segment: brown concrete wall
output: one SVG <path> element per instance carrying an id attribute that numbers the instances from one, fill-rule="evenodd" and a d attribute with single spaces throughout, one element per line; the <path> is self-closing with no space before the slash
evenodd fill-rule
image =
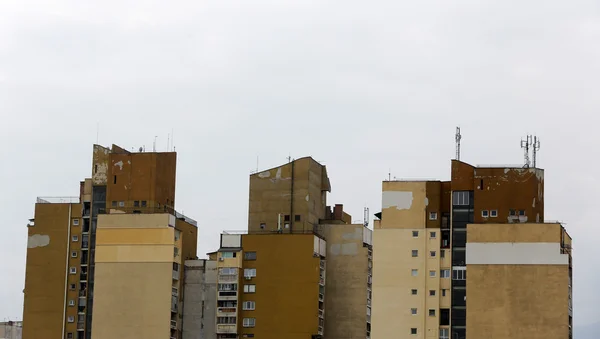
<path id="1" fill-rule="evenodd" d="M 71 251 L 78 251 L 79 244 L 71 241 L 69 234 L 69 225 L 73 217 L 81 217 L 81 204 L 41 204 L 37 203 L 35 207 L 35 226 L 28 227 L 28 241 L 24 295 L 23 338 L 30 339 L 62 338 L 63 323 L 66 323 L 65 309 L 67 300 L 65 295 L 68 284 L 76 281 L 76 276 L 67 274 L 68 266 L 72 261 L 69 257 Z M 66 309 L 66 314 L 77 316 L 74 308 Z M 73 234 L 78 234 L 78 230 L 73 227 Z M 68 214 L 71 206 L 71 215 Z"/>
<path id="2" fill-rule="evenodd" d="M 503 339 L 559 339 L 568 338 L 569 329 L 568 318 L 568 266 L 536 265 L 469 265 L 467 279 L 468 292 L 467 299 L 467 333 L 470 338 Z"/>
<path id="3" fill-rule="evenodd" d="M 239 327 L 241 335 L 251 333 L 256 338 L 272 338 L 305 339 L 318 332 L 319 257 L 313 257 L 314 239 L 313 234 L 282 234 L 268 235 L 251 234 L 242 236 L 243 252 L 253 251 L 257 252 L 257 261 L 243 261 L 244 268 L 256 268 L 257 276 L 249 281 L 242 279 L 240 288 L 243 292 L 243 284 L 256 284 L 256 293 L 241 294 L 239 305 L 246 301 L 256 301 L 256 311 L 243 311 L 240 306 Z M 256 326 L 252 328 L 245 328 L 241 326 L 243 318 L 256 318 Z"/>
<path id="4" fill-rule="evenodd" d="M 174 206 L 175 188 L 176 153 L 171 152 L 169 153 L 111 153 L 109 156 L 110 160 L 108 166 L 107 177 L 107 207 L 112 207 L 112 201 L 125 201 L 125 208 L 134 208 L 134 201 L 138 201 L 147 200 L 147 207 L 162 206 Z"/>
<path id="5" fill-rule="evenodd" d="M 543 198 L 544 188 L 544 172 L 540 169 L 531 168 L 527 169 L 521 168 L 475 168 L 474 173 L 474 195 L 475 209 L 474 222 L 479 223 L 489 222 L 493 223 L 530 222 L 544 222 L 544 202 Z M 480 210 L 498 210 L 498 217 L 483 218 Z M 516 210 L 517 215 L 519 210 L 525 210 L 525 217 L 509 217 L 510 209 Z"/>
<path id="6" fill-rule="evenodd" d="M 515 243 L 519 242 L 524 243 L 560 243 L 563 230 L 560 224 L 541 224 L 529 223 L 525 224 L 468 224 L 468 243 L 485 243 L 504 242 Z"/>
<path id="7" fill-rule="evenodd" d="M 426 182 L 388 181 L 390 182 L 383 182 L 383 194 L 382 221 L 379 226 L 382 228 L 397 228 L 401 229 L 424 228 L 426 223 L 427 203 Z"/>
<path id="8" fill-rule="evenodd" d="M 329 185 L 325 167 L 319 164 L 311 158 L 307 157 L 299 159 L 287 164 L 255 174 L 250 176 L 249 205 L 249 221 L 248 228 L 249 232 L 264 231 L 272 231 L 277 230 L 277 223 L 278 213 L 282 214 L 281 224 L 284 229 L 284 215 L 290 215 L 289 225 L 294 231 L 303 230 L 312 230 L 312 224 L 318 224 L 319 220 L 325 218 L 325 196 L 322 190 L 327 190 Z M 293 190 L 292 197 L 292 166 L 294 171 Z M 267 225 L 264 230 L 259 227 L 263 222 Z M 300 221 L 295 221 L 295 215 L 300 215 Z"/>
<path id="9" fill-rule="evenodd" d="M 432 181 L 428 181 L 426 184 L 426 196 L 427 200 L 426 211 L 426 228 L 441 228 L 441 216 L 443 212 L 442 203 L 442 197 L 443 195 L 441 182 Z M 431 211 L 437 213 L 437 219 L 433 220 L 430 219 L 430 215 Z"/>
<path id="10" fill-rule="evenodd" d="M 366 331 L 367 313 L 368 247 L 363 246 L 363 232 L 365 228 L 362 224 L 355 225 L 347 224 L 333 224 L 331 225 L 322 225 L 327 243 L 326 277 L 325 320 L 325 334 L 328 339 L 364 339 Z"/>

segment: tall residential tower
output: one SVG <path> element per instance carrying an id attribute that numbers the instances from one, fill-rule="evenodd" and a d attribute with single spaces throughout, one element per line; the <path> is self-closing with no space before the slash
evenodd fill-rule
<path id="1" fill-rule="evenodd" d="M 181 309 L 179 305 L 183 298 L 183 261 L 196 258 L 197 227 L 196 222 L 174 211 L 176 153 L 130 152 L 115 145 L 110 149 L 94 144 L 91 178 L 80 183 L 80 197 L 66 198 L 38 198 L 35 209 L 35 216 L 28 225 L 28 241 L 26 275 L 24 295 L 23 334 L 24 339 L 66 338 L 70 339 L 143 338 L 181 338 Z"/>
<path id="2" fill-rule="evenodd" d="M 498 166 L 475 167 L 454 159 L 452 163 L 451 181 L 387 181 L 383 183 L 382 208 L 374 227 L 373 339 L 402 338 L 478 339 L 569 338 L 571 334 L 572 314 L 571 290 L 572 280 L 571 239 L 559 223 L 544 223 L 544 173 L 542 169 Z"/>

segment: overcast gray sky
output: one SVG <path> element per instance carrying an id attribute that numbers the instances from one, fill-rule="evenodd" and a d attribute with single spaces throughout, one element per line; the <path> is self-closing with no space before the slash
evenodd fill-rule
<path id="1" fill-rule="evenodd" d="M 99 122 L 99 143 L 151 149 L 155 134 L 159 150 L 166 150 L 168 133 L 173 129 L 178 159 L 177 208 L 199 221 L 199 256 L 216 248 L 220 231 L 247 228 L 248 176 L 259 156 L 260 169 L 282 164 L 287 158 L 310 155 L 327 165 L 332 184 L 331 203 L 343 203 L 356 220 L 361 220 L 364 205 L 376 212 L 381 208 L 381 183 L 390 168 L 394 177 L 449 179 L 451 159 L 454 155 L 454 127 L 460 125 L 463 131 L 463 160 L 476 164 L 522 164 L 520 137 L 535 132 L 543 141 L 538 164 L 545 169 L 546 218 L 563 220 L 575 241 L 575 324 L 582 325 L 598 321 L 600 275 L 596 268 L 600 252 L 596 210 L 600 185 L 598 177 L 600 50 L 600 1 L 497 1 L 308 1 L 103 1 L 101 6 L 66 0 L 41 1 L 3 0 L 0 4 L 0 137 L 0 175 L 4 180 L 0 196 L 0 258 L 0 317 L 21 318 L 28 218 L 33 217 L 35 197 L 39 195 L 77 195 L 79 180 L 91 175 L 91 152 Z"/>

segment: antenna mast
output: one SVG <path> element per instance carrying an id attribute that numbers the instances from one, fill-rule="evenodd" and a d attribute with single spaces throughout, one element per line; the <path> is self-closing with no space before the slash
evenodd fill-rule
<path id="1" fill-rule="evenodd" d="M 537 153 L 540 149 L 541 145 L 540 143 L 540 139 L 536 136 L 534 136 L 533 141 L 532 149 L 533 157 L 532 155 L 533 161 L 533 167 L 536 168 L 537 160 Z"/>
<path id="2" fill-rule="evenodd" d="M 370 208 L 366 207 L 364 209 L 364 217 L 363 224 L 364 222 L 364 227 L 368 227 L 369 223 L 369 209 Z"/>
<path id="3" fill-rule="evenodd" d="M 530 162 L 529 150 L 533 143 L 531 135 L 527 135 L 525 139 L 526 140 L 521 139 L 521 146 L 524 150 L 524 168 L 529 168 L 531 163 Z"/>
<path id="4" fill-rule="evenodd" d="M 455 141 L 456 145 L 456 160 L 460 160 L 460 155 L 461 139 L 462 139 L 460 127 L 456 127 Z"/>
<path id="5" fill-rule="evenodd" d="M 153 152 L 156 152 L 156 141 L 158 136 L 155 136 L 153 144 Z"/>

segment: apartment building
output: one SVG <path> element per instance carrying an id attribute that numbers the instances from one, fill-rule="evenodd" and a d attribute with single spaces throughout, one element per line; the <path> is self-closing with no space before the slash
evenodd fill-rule
<path id="1" fill-rule="evenodd" d="M 451 181 L 383 181 L 382 209 L 374 226 L 374 279 L 373 283 L 372 338 L 438 338 L 442 339 L 489 338 L 567 338 L 572 320 L 571 289 L 570 239 L 560 224 L 544 223 L 544 174 L 543 169 L 499 166 L 474 166 L 456 160 L 452 162 Z M 534 305 L 539 310 L 548 305 L 547 298 L 555 299 L 554 307 L 535 313 L 536 319 L 529 317 L 516 318 L 515 305 Z M 481 314 L 495 315 L 492 322 L 510 328 L 527 326 L 530 330 L 502 330 L 487 323 L 492 319 Z M 516 243 L 534 253 L 520 257 L 521 261 L 514 259 Z M 551 332 L 531 330 L 551 321 L 552 327 L 563 330 Z M 539 295 L 539 285 L 543 283 L 548 295 Z M 543 244 L 541 240 L 546 232 L 552 234 Z M 474 234 L 492 232 L 478 239 Z M 520 298 L 521 292 L 530 296 L 524 299 Z M 519 285 L 520 293 L 511 293 Z M 491 295 L 503 297 L 490 300 Z"/>
<path id="2" fill-rule="evenodd" d="M 5 321 L 0 323 L 0 339 L 22 339 L 22 321 Z"/>
<path id="3" fill-rule="evenodd" d="M 183 308 L 184 306 L 183 319 L 183 339 L 217 339 L 216 330 L 217 267 L 216 254 L 213 259 L 209 259 L 189 260 L 185 261 L 184 295 Z"/>
<path id="4" fill-rule="evenodd" d="M 64 198 L 38 198 L 35 208 L 35 216 L 28 225 L 28 243 L 24 299 L 23 334 L 25 339 L 50 338 L 139 338 L 139 333 L 144 333 L 144 338 L 181 338 L 181 308 L 177 306 L 183 299 L 183 261 L 196 258 L 197 225 L 195 221 L 174 211 L 176 152 L 130 152 L 113 144 L 111 149 L 94 144 L 91 178 L 81 181 L 79 197 Z M 146 301 L 148 293 L 157 296 Z"/>
<path id="5" fill-rule="evenodd" d="M 288 338 L 292 339 L 309 338 L 319 338 L 323 335 L 324 327 L 326 268 L 326 242 L 320 236 L 310 233 L 268 234 L 221 234 L 221 246 L 217 254 L 218 277 L 216 327 L 217 338 Z"/>

